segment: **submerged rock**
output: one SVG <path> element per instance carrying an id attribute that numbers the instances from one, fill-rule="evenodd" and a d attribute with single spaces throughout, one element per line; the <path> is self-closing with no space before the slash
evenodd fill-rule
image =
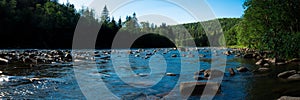
<path id="1" fill-rule="evenodd" d="M 233 68 L 229 68 L 228 70 L 231 76 L 235 75 L 235 72 Z"/>
<path id="2" fill-rule="evenodd" d="M 122 100 L 147 100 L 147 95 L 143 93 L 129 93 L 127 94 L 122 96 Z"/>

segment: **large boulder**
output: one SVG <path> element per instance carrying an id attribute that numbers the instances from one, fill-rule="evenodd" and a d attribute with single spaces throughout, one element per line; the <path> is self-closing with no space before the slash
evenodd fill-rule
<path id="1" fill-rule="evenodd" d="M 7 59 L 1 58 L 0 59 L 0 65 L 7 65 L 9 61 Z"/>
<path id="2" fill-rule="evenodd" d="M 210 93 L 205 93 L 205 95 L 215 95 L 215 93 L 219 93 L 220 91 L 220 84 L 218 83 L 214 83 L 198 82 L 183 82 L 185 83 L 181 83 L 180 86 L 180 91 L 181 95 L 186 96 L 199 96 L 204 95 L 203 92 L 205 88 L 209 90 L 207 91 Z"/>
<path id="3" fill-rule="evenodd" d="M 286 79 L 287 78 L 290 76 L 291 76 L 297 73 L 297 71 L 295 70 L 289 70 L 291 71 L 286 71 L 278 74 L 277 77 Z"/>

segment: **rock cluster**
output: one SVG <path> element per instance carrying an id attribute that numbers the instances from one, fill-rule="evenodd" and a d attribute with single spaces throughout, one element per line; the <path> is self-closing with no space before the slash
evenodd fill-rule
<path id="1" fill-rule="evenodd" d="M 10 51 L 0 51 L 0 65 L 6 65 L 10 63 L 18 63 L 35 64 L 49 64 L 59 62 L 57 63 L 67 62 L 71 62 L 72 60 L 72 56 L 70 51 L 68 50 L 21 50 L 17 51 L 14 50 Z"/>

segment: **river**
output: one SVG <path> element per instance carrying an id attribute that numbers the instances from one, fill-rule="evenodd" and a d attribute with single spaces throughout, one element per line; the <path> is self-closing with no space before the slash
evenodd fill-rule
<path id="1" fill-rule="evenodd" d="M 91 53 L 87 50 L 78 51 L 72 54 L 75 62 L 63 63 L 41 64 L 37 66 L 30 66 L 22 64 L 0 65 L 0 97 L 3 99 L 85 99 L 90 98 L 115 99 L 117 98 L 126 100 L 147 98 L 150 99 L 182 99 L 179 92 L 179 83 L 193 81 L 192 75 L 198 70 L 211 68 L 215 56 L 222 56 L 227 58 L 218 67 L 225 72 L 220 86 L 221 92 L 215 95 L 212 99 L 219 100 L 233 100 L 248 99 L 252 100 L 263 99 L 276 99 L 283 95 L 294 96 L 300 96 L 300 81 L 289 82 L 281 80 L 276 77 L 279 72 L 293 69 L 297 70 L 300 68 L 294 65 L 274 66 L 270 66 L 272 71 L 264 73 L 256 73 L 251 72 L 260 66 L 255 65 L 256 60 L 252 59 L 247 59 L 233 55 L 225 56 L 222 53 L 228 49 L 204 48 L 193 48 L 181 50 L 166 48 L 153 49 L 136 49 L 128 50 L 124 49 L 108 50 L 95 50 Z M 236 72 L 235 76 L 230 76 L 227 68 L 236 68 L 242 66 L 246 67 L 251 71 L 245 72 Z M 187 98 L 192 100 L 201 98 L 196 96 Z M 169 76 L 165 73 L 173 73 L 175 76 Z M 205 82 L 207 80 L 200 80 Z M 220 63 L 219 61 L 214 63 Z"/>

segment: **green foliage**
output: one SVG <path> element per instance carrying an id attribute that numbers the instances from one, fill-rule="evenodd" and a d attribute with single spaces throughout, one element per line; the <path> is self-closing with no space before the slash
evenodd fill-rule
<path id="1" fill-rule="evenodd" d="M 238 27 L 238 40 L 240 44 L 248 45 L 248 47 L 264 50 L 269 50 L 274 52 L 273 57 L 280 58 L 286 58 L 298 56 L 299 55 L 292 52 L 299 51 L 299 46 L 295 42 L 299 41 L 300 38 L 292 38 L 298 36 L 299 32 L 299 24 L 300 17 L 296 14 L 299 14 L 300 0 L 247 0 L 244 5 L 246 9 L 244 17 Z"/>
<path id="2" fill-rule="evenodd" d="M 150 33 L 148 34 L 147 34 L 139 38 L 133 43 L 132 48 L 161 48 L 172 47 L 176 47 L 174 43 L 172 41 L 165 37 L 158 34 Z"/>
<path id="3" fill-rule="evenodd" d="M 235 34 L 236 36 L 235 28 L 236 24 L 242 19 L 236 18 L 223 18 L 219 19 L 207 21 L 195 23 L 183 24 L 183 25 L 195 40 L 197 46 L 209 46 L 210 42 L 209 44 L 208 36 L 209 36 L 211 40 L 209 41 L 213 42 L 224 43 L 226 42 L 229 45 L 235 45 L 237 40 L 236 39 Z M 217 20 L 220 23 L 221 27 L 219 28 L 219 27 L 216 23 Z M 204 30 L 203 26 L 201 25 L 205 25 L 205 28 L 206 26 L 208 30 Z M 225 37 L 225 42 L 224 39 L 222 37 L 222 35 L 223 33 Z M 215 30 L 217 29 L 221 29 L 222 30 Z M 186 37 L 183 37 L 183 41 L 184 39 Z"/>
<path id="4" fill-rule="evenodd" d="M 52 48 L 63 47 L 67 45 L 71 45 L 72 41 L 65 41 L 67 37 L 72 38 L 72 34 L 74 30 L 78 20 L 80 16 L 76 11 L 73 5 L 69 4 L 65 5 L 59 4 L 57 2 L 53 2 L 49 0 L 0 0 L 0 28 L 1 32 L 0 33 L 1 37 L 0 42 L 1 44 L 1 48 L 8 48 L 6 47 L 15 48 L 22 48 L 20 47 L 35 48 L 43 47 L 46 48 Z M 52 41 L 56 39 L 58 41 Z M 60 42 L 64 41 L 66 42 Z"/>

